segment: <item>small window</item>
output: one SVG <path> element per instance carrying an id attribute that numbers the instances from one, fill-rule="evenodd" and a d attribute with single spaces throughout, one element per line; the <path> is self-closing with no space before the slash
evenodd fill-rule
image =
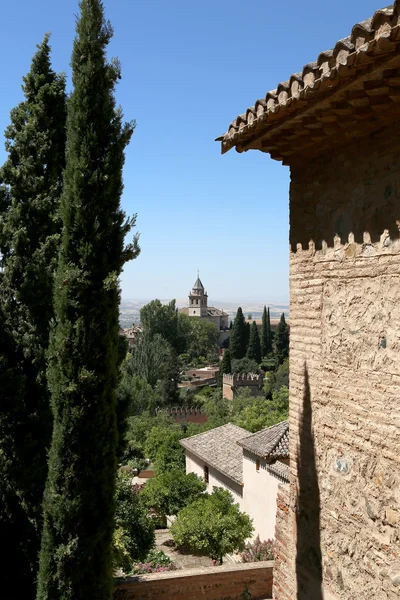
<path id="1" fill-rule="evenodd" d="M 204 466 L 204 479 L 205 483 L 209 484 L 209 470 L 208 466 Z"/>
<path id="2" fill-rule="evenodd" d="M 260 468 L 260 462 L 258 458 L 256 461 L 256 471 L 259 472 Z"/>
<path id="3" fill-rule="evenodd" d="M 198 299 L 196 299 L 196 305 L 198 305 Z"/>

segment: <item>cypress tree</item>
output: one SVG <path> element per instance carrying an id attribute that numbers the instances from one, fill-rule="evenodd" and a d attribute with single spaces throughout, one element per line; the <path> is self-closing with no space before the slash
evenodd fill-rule
<path id="1" fill-rule="evenodd" d="M 284 313 L 282 313 L 278 326 L 275 333 L 274 343 L 275 347 L 275 352 L 278 364 L 282 363 L 289 355 L 289 331 L 287 323 L 286 324 Z"/>
<path id="2" fill-rule="evenodd" d="M 247 321 L 245 325 L 245 332 L 246 336 L 245 339 L 245 355 L 246 355 L 250 340 L 251 327 L 250 322 Z"/>
<path id="3" fill-rule="evenodd" d="M 2 184 L 0 203 L 0 296 L 1 300 L 0 335 L 4 343 L 0 343 L 0 476 L 2 483 L 0 502 L 0 539 L 7 539 L 7 548 L 2 563 L 2 595 L 14 598 L 16 581 L 19 594 L 28 599 L 34 597 L 42 523 L 41 508 L 47 472 L 47 453 L 51 438 L 52 420 L 46 378 L 46 351 L 48 346 L 50 321 L 53 315 L 52 301 L 53 275 L 56 261 L 61 223 L 58 215 L 65 155 L 65 132 L 66 108 L 65 77 L 54 72 L 51 68 L 49 38 L 46 34 L 32 60 L 30 71 L 23 79 L 24 100 L 11 111 L 11 122 L 5 131 L 7 158 L 0 170 L 0 180 Z"/>
<path id="4" fill-rule="evenodd" d="M 230 374 L 232 371 L 231 361 L 231 357 L 229 349 L 225 349 L 223 358 L 220 364 L 220 367 L 218 375 L 218 382 L 221 387 L 222 387 L 223 383 L 223 375 L 226 374 Z"/>
<path id="5" fill-rule="evenodd" d="M 246 356 L 247 358 L 255 361 L 259 364 L 261 361 L 261 349 L 260 338 L 257 325 L 254 320 L 251 326 L 250 338 Z"/>
<path id="6" fill-rule="evenodd" d="M 50 337 L 48 377 L 54 418 L 53 436 L 49 457 L 49 470 L 44 499 L 44 521 L 38 581 L 37 600 L 110 600 L 112 583 L 111 544 L 113 530 L 117 435 L 116 410 L 116 389 L 118 374 L 118 345 L 120 292 L 118 278 L 125 262 L 137 256 L 139 249 L 136 235 L 132 244 L 124 248 L 124 238 L 135 222 L 135 218 L 127 220 L 120 206 L 124 152 L 133 132 L 134 123 L 123 123 L 122 111 L 115 106 L 114 90 L 120 71 L 118 61 L 106 61 L 106 48 L 112 36 L 111 26 L 104 20 L 103 3 L 99 0 L 81 0 L 71 63 L 74 89 L 68 104 L 66 165 L 61 206 L 63 229 L 54 290 L 55 324 Z"/>
<path id="7" fill-rule="evenodd" d="M 261 337 L 261 352 L 263 357 L 267 355 L 268 351 L 267 349 L 268 347 L 268 339 L 267 318 L 267 311 L 266 306 L 264 306 L 262 318 Z"/>
<path id="8" fill-rule="evenodd" d="M 229 349 L 226 349 L 224 353 L 223 360 L 221 361 L 221 365 L 220 372 L 223 374 L 229 374 L 232 372 L 231 359 L 231 355 Z"/>
<path id="9" fill-rule="evenodd" d="M 241 307 L 239 307 L 234 321 L 230 336 L 230 343 L 229 347 L 230 353 L 232 359 L 240 359 L 244 357 L 246 352 L 247 346 L 247 337 L 246 324 L 243 313 Z"/>
<path id="10" fill-rule="evenodd" d="M 271 326 L 270 319 L 270 310 L 268 306 L 267 314 L 267 318 L 266 322 L 267 328 L 266 326 L 267 332 L 266 338 L 267 342 L 266 353 L 268 354 L 272 352 L 273 351 L 272 338 Z"/>

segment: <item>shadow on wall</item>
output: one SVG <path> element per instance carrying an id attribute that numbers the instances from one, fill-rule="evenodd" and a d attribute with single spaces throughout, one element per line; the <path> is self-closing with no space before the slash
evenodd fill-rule
<path id="1" fill-rule="evenodd" d="M 298 489 L 296 519 L 297 529 L 296 564 L 297 600 L 323 600 L 322 587 L 322 560 L 320 540 L 320 496 L 316 463 L 315 448 L 312 427 L 312 409 L 308 370 L 305 363 L 304 370 L 304 391 L 302 411 L 299 426 L 298 471 Z"/>

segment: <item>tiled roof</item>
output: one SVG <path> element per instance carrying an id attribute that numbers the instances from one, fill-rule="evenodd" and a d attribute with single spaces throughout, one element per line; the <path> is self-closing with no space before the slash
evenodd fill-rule
<path id="1" fill-rule="evenodd" d="M 226 313 L 222 310 L 215 307 L 209 307 L 207 308 L 208 316 L 227 316 L 227 313 Z"/>
<path id="2" fill-rule="evenodd" d="M 237 442 L 250 432 L 246 430 L 230 423 L 182 440 L 181 441 L 182 446 L 194 454 L 207 464 L 213 467 L 238 483 L 243 484 L 243 453 Z"/>
<path id="3" fill-rule="evenodd" d="M 282 422 L 239 440 L 238 445 L 259 457 L 275 459 L 280 458 L 285 458 L 289 457 L 289 424 L 288 420 L 282 421 Z"/>
<path id="4" fill-rule="evenodd" d="M 376 101 L 378 88 L 369 75 L 380 60 L 385 61 L 398 54 L 400 38 L 400 0 L 396 0 L 393 5 L 376 11 L 372 17 L 355 25 L 349 36 L 338 41 L 333 49 L 322 52 L 315 61 L 305 65 L 301 72 L 292 74 L 288 80 L 280 83 L 274 90 L 270 91 L 231 123 L 226 133 L 217 139 L 221 144 L 222 154 L 228 151 L 235 146 L 239 153 L 253 147 L 270 153 L 273 159 L 284 160 L 293 153 L 289 143 L 298 138 L 298 132 L 281 131 L 281 126 L 289 119 L 297 119 L 297 124 L 301 126 L 301 134 L 312 146 L 314 138 L 318 141 L 321 137 L 321 126 L 329 125 L 332 131 L 332 123 L 320 111 L 311 119 L 307 112 L 312 104 L 329 99 L 336 100 L 328 106 L 333 119 L 337 116 L 365 120 L 379 108 L 380 101 Z M 396 102 L 400 85 L 397 73 L 388 73 L 382 84 L 391 107 Z M 344 101 L 338 102 L 335 93 L 345 87 L 360 75 L 366 77 L 366 86 L 347 92 Z M 260 136 L 274 132 L 275 139 L 267 139 L 260 143 Z M 280 140 L 282 134 L 285 138 L 287 155 Z M 324 135 L 329 135 L 329 131 L 323 130 Z M 328 107 L 327 102 L 323 109 Z"/>
<path id="5" fill-rule="evenodd" d="M 282 481 L 282 482 L 289 483 L 290 471 L 289 465 L 287 465 L 278 460 L 277 461 L 267 466 L 267 470 L 273 475 Z"/>
<path id="6" fill-rule="evenodd" d="M 199 277 L 200 276 L 198 276 L 194 284 L 192 289 L 195 290 L 204 290 L 204 287 Z"/>

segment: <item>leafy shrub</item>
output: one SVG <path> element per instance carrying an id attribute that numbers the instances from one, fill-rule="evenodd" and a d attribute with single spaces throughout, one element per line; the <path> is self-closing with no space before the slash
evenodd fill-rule
<path id="1" fill-rule="evenodd" d="M 167 555 L 162 551 L 151 550 L 148 554 L 143 562 L 137 562 L 133 563 L 132 573 L 133 575 L 150 573 L 171 571 L 176 569 L 175 565 Z"/>
<path id="2" fill-rule="evenodd" d="M 171 515 L 175 515 L 183 508 L 198 498 L 205 492 L 206 486 L 203 480 L 202 480 L 193 473 L 187 474 L 178 469 L 174 469 L 167 472 L 163 473 L 148 482 L 141 495 L 142 502 L 149 508 L 153 508 L 160 516 Z"/>
<path id="3" fill-rule="evenodd" d="M 268 561 L 274 559 L 274 544 L 273 540 L 269 539 L 261 542 L 258 534 L 256 538 L 253 542 L 249 542 L 246 546 L 245 549 L 241 555 L 242 561 L 246 563 L 261 561 Z"/>
<path id="4" fill-rule="evenodd" d="M 145 557 L 155 543 L 154 526 L 152 519 L 148 517 L 147 510 L 140 500 L 140 495 L 133 490 L 129 477 L 122 472 L 118 473 L 115 499 L 116 501 L 115 530 L 113 540 L 113 564 L 116 569 L 120 568 L 126 572 L 130 570 L 133 561 Z"/>
<path id="5" fill-rule="evenodd" d="M 181 510 L 171 528 L 172 537 L 177 546 L 186 548 L 198 554 L 207 555 L 221 563 L 224 554 L 245 549 L 245 540 L 250 537 L 254 530 L 251 519 L 247 514 L 240 511 L 239 505 L 234 503 L 233 497 L 228 490 L 214 487 L 211 495 L 205 494 Z"/>

